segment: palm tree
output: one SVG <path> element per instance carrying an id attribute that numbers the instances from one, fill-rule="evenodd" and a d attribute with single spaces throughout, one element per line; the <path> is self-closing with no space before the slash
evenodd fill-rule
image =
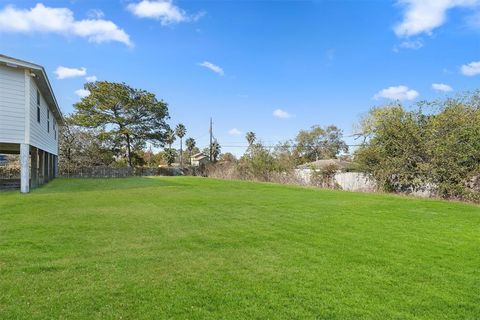
<path id="1" fill-rule="evenodd" d="M 176 154 L 175 150 L 174 150 L 170 148 L 166 150 L 162 153 L 163 158 L 167 163 L 167 164 L 169 167 L 175 162 Z"/>
<path id="2" fill-rule="evenodd" d="M 196 141 L 192 138 L 187 138 L 186 141 L 186 146 L 189 153 L 190 158 L 190 162 L 191 162 L 191 158 L 193 150 L 194 149 L 196 145 Z"/>
<path id="3" fill-rule="evenodd" d="M 183 165 L 183 137 L 184 137 L 186 133 L 186 129 L 184 125 L 180 123 L 180 124 L 177 125 L 175 131 L 176 135 L 180 138 L 180 164 Z"/>
<path id="4" fill-rule="evenodd" d="M 255 141 L 256 139 L 256 136 L 254 132 L 250 131 L 246 133 L 246 139 L 250 147 Z"/>
<path id="5" fill-rule="evenodd" d="M 175 134 L 172 129 L 169 128 L 166 132 L 165 138 L 165 142 L 169 145 L 169 149 L 171 149 L 172 145 L 176 139 L 175 136 Z"/>
<path id="6" fill-rule="evenodd" d="M 217 162 L 217 159 L 221 152 L 221 147 L 217 140 L 215 138 L 215 140 L 212 144 L 212 152 L 213 162 Z"/>

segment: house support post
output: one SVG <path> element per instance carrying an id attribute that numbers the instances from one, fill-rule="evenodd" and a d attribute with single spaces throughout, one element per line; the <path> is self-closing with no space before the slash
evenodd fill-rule
<path id="1" fill-rule="evenodd" d="M 50 180 L 53 180 L 54 176 L 54 155 L 52 154 L 50 154 Z"/>
<path id="2" fill-rule="evenodd" d="M 49 180 L 49 153 L 45 151 L 44 152 L 44 171 L 44 183 L 47 183 Z"/>
<path id="3" fill-rule="evenodd" d="M 30 148 L 29 144 L 25 144 L 23 143 L 21 144 L 20 145 L 20 150 L 21 182 L 21 192 L 24 193 L 28 193 L 30 188 L 29 183 L 30 177 L 29 158 L 30 152 Z"/>
<path id="4" fill-rule="evenodd" d="M 55 169 L 54 160 L 55 156 L 53 154 L 49 155 L 51 156 L 51 180 L 53 180 L 55 176 L 54 167 Z"/>
<path id="5" fill-rule="evenodd" d="M 39 154 L 39 185 L 42 185 L 44 182 L 44 174 L 45 170 L 44 159 L 44 151 L 42 150 L 38 150 Z"/>
<path id="6" fill-rule="evenodd" d="M 58 177 L 59 172 L 58 171 L 58 156 L 56 156 L 58 155 L 54 156 L 54 176 L 55 178 Z"/>
<path id="7" fill-rule="evenodd" d="M 31 147 L 31 188 L 34 188 L 38 186 L 38 149 L 35 147 Z"/>
<path id="8" fill-rule="evenodd" d="M 47 152 L 46 155 L 46 169 L 47 175 L 46 173 L 47 179 L 47 181 L 50 181 L 51 179 L 51 157 L 50 153 Z"/>

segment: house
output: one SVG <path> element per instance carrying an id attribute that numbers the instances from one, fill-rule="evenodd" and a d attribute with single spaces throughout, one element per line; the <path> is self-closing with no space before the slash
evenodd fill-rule
<path id="1" fill-rule="evenodd" d="M 20 154 L 20 189 L 22 193 L 27 193 L 32 188 L 47 182 L 57 176 L 59 141 L 59 128 L 63 123 L 63 116 L 56 99 L 44 68 L 39 65 L 6 56 L 0 54 L 0 154 Z"/>
<path id="2" fill-rule="evenodd" d="M 194 166 L 198 167 L 207 164 L 209 161 L 208 156 L 202 153 L 198 153 L 191 156 L 191 165 Z"/>

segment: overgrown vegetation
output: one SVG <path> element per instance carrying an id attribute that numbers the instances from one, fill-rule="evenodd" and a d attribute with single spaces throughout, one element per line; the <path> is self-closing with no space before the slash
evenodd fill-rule
<path id="1" fill-rule="evenodd" d="M 335 177 L 335 173 L 339 171 L 339 167 L 334 164 L 329 164 L 319 170 L 312 168 L 311 184 L 322 188 L 335 189 L 339 189 L 339 188 L 334 178 Z"/>
<path id="2" fill-rule="evenodd" d="M 479 190 L 476 186 L 480 177 L 480 96 L 478 91 L 461 97 L 437 101 L 420 103 L 409 110 L 398 104 L 372 109 L 360 124 L 361 136 L 366 140 L 354 155 L 361 169 L 373 175 L 382 190 L 392 192 L 411 192 L 428 190 L 444 198 L 480 200 Z"/>
<path id="3" fill-rule="evenodd" d="M 408 108 L 398 103 L 373 108 L 359 123 L 357 136 L 360 146 L 349 150 L 341 130 L 334 125 L 322 127 L 315 125 L 307 130 L 300 130 L 293 139 L 278 143 L 273 146 L 264 144 L 252 130 L 245 137 L 248 147 L 240 157 L 227 153 L 222 154 L 222 148 L 217 139 L 202 151 L 211 161 L 206 174 L 223 178 L 291 183 L 304 183 L 295 174 L 294 170 L 300 165 L 323 159 L 340 159 L 349 161 L 348 169 L 367 173 L 374 179 L 379 189 L 388 192 L 413 193 L 452 199 L 480 201 L 480 90 L 457 98 L 420 103 Z M 75 105 L 75 113 L 67 119 L 61 135 L 61 171 L 88 166 L 145 166 L 149 167 L 190 165 L 190 156 L 200 151 L 194 138 L 185 138 L 185 144 L 189 159 L 185 159 L 183 143 L 188 129 L 182 124 L 178 124 L 173 131 L 166 122 L 168 115 L 167 104 L 150 93 L 117 83 L 97 82 L 85 85 L 91 94 Z M 317 168 L 311 172 L 314 184 L 322 187 L 337 188 L 333 172 L 327 168 Z M 158 153 L 152 153 L 152 146 L 164 146 Z M 178 137 L 180 144 L 179 151 L 172 146 Z"/>
<path id="4" fill-rule="evenodd" d="M 223 163 L 219 166 L 209 167 L 209 175 L 216 177 L 246 180 L 265 181 L 294 184 L 303 184 L 304 182 L 294 173 L 294 169 L 300 164 L 306 163 L 320 159 L 327 159 L 339 157 L 349 149 L 342 138 L 342 131 L 333 125 L 323 128 L 315 125 L 308 130 L 301 130 L 293 141 L 289 141 L 281 142 L 272 147 L 265 146 L 261 141 L 257 141 L 256 133 L 249 131 L 245 136 L 248 146 L 244 154 L 238 160 L 229 156 L 229 163 Z"/>

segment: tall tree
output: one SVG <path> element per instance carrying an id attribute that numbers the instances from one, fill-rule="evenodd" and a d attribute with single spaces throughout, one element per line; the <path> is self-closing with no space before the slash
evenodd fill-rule
<path id="1" fill-rule="evenodd" d="M 74 157 L 74 153 L 78 146 L 77 140 L 78 130 L 75 130 L 75 126 L 70 116 L 66 116 L 64 121 L 64 125 L 60 127 L 59 134 L 59 149 L 60 157 L 62 161 L 59 163 L 67 163 L 69 164 L 73 162 Z"/>
<path id="2" fill-rule="evenodd" d="M 321 159 L 335 158 L 342 152 L 348 152 L 348 147 L 342 138 L 343 135 L 341 130 L 335 126 L 331 125 L 325 128 L 316 125 L 311 127 L 310 130 L 301 130 L 295 138 L 296 146 L 295 153 L 305 162 L 310 162 Z"/>
<path id="3" fill-rule="evenodd" d="M 355 156 L 356 161 L 361 164 L 361 169 L 375 177 L 378 187 L 385 191 L 393 191 L 408 192 L 417 190 L 426 184 L 429 170 L 427 165 L 429 156 L 425 139 L 428 129 L 422 115 L 416 112 L 409 112 L 399 105 L 391 105 L 380 108 L 375 108 L 371 110 L 368 117 L 363 118 L 361 126 L 364 136 L 369 137 L 363 145 L 356 151 Z"/>
<path id="4" fill-rule="evenodd" d="M 102 137 L 110 137 L 114 140 L 119 141 L 126 149 L 126 154 L 129 166 L 133 166 L 132 159 L 132 151 L 134 147 L 144 146 L 148 141 L 157 146 L 162 146 L 165 141 L 165 134 L 168 128 L 166 121 L 168 117 L 168 106 L 164 101 L 158 100 L 154 94 L 144 90 L 132 88 L 124 83 L 115 83 L 104 81 L 86 83 L 83 87 L 91 93 L 74 105 L 75 113 L 73 117 L 76 124 L 84 127 L 98 129 Z"/>
<path id="5" fill-rule="evenodd" d="M 154 156 L 155 156 L 152 150 L 151 146 L 150 146 L 147 151 L 144 152 L 143 155 L 144 162 L 150 167 L 152 167 L 154 164 L 154 160 L 155 162 Z"/>
<path id="6" fill-rule="evenodd" d="M 175 132 L 169 128 L 168 128 L 165 135 L 165 143 L 168 144 L 170 150 L 172 148 L 172 144 L 175 142 L 176 138 L 175 136 Z"/>
<path id="7" fill-rule="evenodd" d="M 202 153 L 205 155 L 209 155 L 210 153 L 210 149 L 211 151 L 210 147 L 206 147 L 202 149 L 201 152 Z"/>
<path id="8" fill-rule="evenodd" d="M 230 152 L 226 152 L 221 155 L 221 160 L 227 162 L 235 162 L 237 160 L 235 156 L 231 153 Z"/>
<path id="9" fill-rule="evenodd" d="M 163 158 L 169 167 L 175 160 L 176 156 L 176 152 L 174 149 L 170 148 L 169 148 L 165 150 L 164 150 L 162 154 Z"/>
<path id="10" fill-rule="evenodd" d="M 213 162 L 217 162 L 217 160 L 221 152 L 221 147 L 218 141 L 215 139 L 212 144 L 212 160 Z"/>
<path id="11" fill-rule="evenodd" d="M 115 142 L 109 139 L 103 139 L 97 130 L 85 128 L 75 125 L 71 116 L 66 115 L 64 125 L 60 127 L 59 141 L 60 165 L 60 170 L 69 170 L 84 166 L 89 166 L 110 165 L 114 160 L 114 156 L 117 150 Z"/>
<path id="12" fill-rule="evenodd" d="M 196 141 L 192 138 L 187 138 L 186 141 L 186 146 L 189 153 L 189 155 L 190 159 L 191 159 L 192 153 L 196 145 Z M 191 162 L 191 160 L 189 161 Z"/>
<path id="13" fill-rule="evenodd" d="M 177 125 L 175 131 L 176 135 L 180 138 L 180 164 L 183 165 L 183 137 L 184 137 L 186 133 L 186 129 L 184 125 L 180 123 L 180 124 Z"/>
<path id="14" fill-rule="evenodd" d="M 256 139 L 256 136 L 254 132 L 250 131 L 246 133 L 246 139 L 250 147 L 251 146 L 252 146 Z"/>
<path id="15" fill-rule="evenodd" d="M 244 156 L 241 157 L 237 166 L 237 169 L 241 177 L 245 179 L 250 179 L 264 181 L 268 181 L 270 174 L 274 172 L 278 171 L 274 158 L 268 148 L 264 146 L 261 142 L 257 142 L 252 144 L 248 149 Z"/>
<path id="16" fill-rule="evenodd" d="M 293 170 L 298 163 L 297 155 L 294 151 L 293 144 L 291 141 L 286 141 L 284 142 L 280 142 L 274 146 L 273 150 L 272 155 L 275 159 L 277 166 L 284 171 L 289 171 Z"/>

